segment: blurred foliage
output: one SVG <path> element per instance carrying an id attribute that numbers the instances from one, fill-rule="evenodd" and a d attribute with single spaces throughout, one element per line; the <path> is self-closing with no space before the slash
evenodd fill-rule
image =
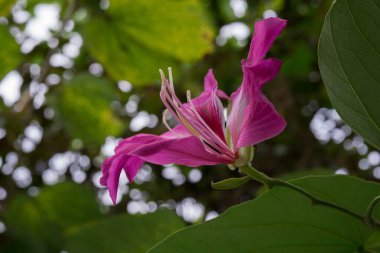
<path id="1" fill-rule="evenodd" d="M 67 232 L 68 237 L 67 250 L 74 253 L 90 252 L 97 253 L 108 253 L 106 252 L 123 253 L 131 252 L 140 253 L 144 253 L 155 244 L 162 240 L 170 234 L 184 227 L 183 221 L 173 212 L 166 210 L 163 210 L 150 214 L 134 216 L 124 214 L 90 223 L 73 229 Z M 93 242 L 91 243 L 82 243 L 84 242 Z"/>
<path id="2" fill-rule="evenodd" d="M 16 1 L 17 0 L 0 0 L 0 16 L 5 16 L 9 14 L 13 5 Z"/>
<path id="3" fill-rule="evenodd" d="M 90 190 L 72 183 L 63 183 L 52 187 L 44 187 L 36 198 L 31 198 L 23 195 L 17 196 L 11 203 L 5 219 L 9 228 L 9 235 L 13 240 L 0 252 L 39 252 L 58 252 L 63 249 L 67 249 L 72 252 L 144 252 L 169 234 L 183 227 L 183 222 L 173 212 L 166 210 L 143 216 L 134 216 L 123 214 L 106 218 L 102 217 L 94 195 Z M 144 241 L 139 239 L 145 237 Z"/>
<path id="4" fill-rule="evenodd" d="M 22 60 L 22 56 L 19 51 L 19 47 L 15 40 L 10 33 L 8 27 L 4 25 L 0 24 L 0 35 L 2 47 L 1 45 L 0 50 L 0 79 L 4 77 L 5 74 L 12 70 L 20 64 Z M 1 12 L 0 15 L 1 17 Z"/>
<path id="5" fill-rule="evenodd" d="M 237 15 L 229 0 L 144 1 L 28 0 L 20 2 L 9 8 L 13 1 L 0 1 L 0 39 L 2 43 L 0 50 L 0 79 L 13 69 L 22 79 L 20 90 L 15 82 L 6 87 L 4 80 L 0 81 L 0 97 L 8 88 L 21 93 L 14 103 L 0 103 L 0 197 L 0 248 L 6 252 L 58 252 L 64 248 L 72 252 L 93 252 L 104 249 L 100 244 L 120 248 L 119 240 L 132 241 L 135 232 L 141 238 L 129 243 L 143 251 L 181 225 L 174 215 L 155 213 L 135 219 L 124 215 L 132 203 L 151 203 L 176 209 L 177 213 L 184 216 L 178 207 L 184 199 L 192 198 L 205 207 L 199 218 L 187 222 L 199 222 L 211 211 L 221 213 L 229 207 L 255 197 L 260 185 L 252 181 L 237 189 L 220 191 L 211 188 L 209 183 L 240 175 L 224 166 L 198 168 L 202 176 L 197 183 L 190 180 L 193 169 L 178 166 L 183 181 L 179 182 L 164 175 L 162 166 L 151 165 L 143 171 L 150 175 L 149 181 L 136 178 L 136 182 L 127 186 L 124 180 L 121 203 L 114 207 L 106 200 L 107 192 L 97 184 L 102 160 L 112 152 L 112 141 L 141 132 L 159 134 L 167 130 L 158 121 L 164 108 L 159 97 L 159 78 L 158 69 L 172 66 L 178 96 L 184 99 L 189 88 L 195 96 L 203 90 L 203 78 L 209 68 L 213 68 L 220 87 L 230 95 L 238 86 L 242 78 L 240 61 L 247 55 L 254 22 L 265 15 L 274 14 L 288 20 L 288 27 L 270 51 L 270 55 L 281 59 L 284 63 L 280 75 L 264 88 L 264 92 L 288 122 L 287 130 L 279 136 L 258 146 L 254 162 L 255 167 L 273 176 L 292 173 L 305 175 L 315 173 L 312 168 L 324 168 L 331 173 L 344 167 L 350 174 L 373 180 L 374 169 L 361 170 L 358 165 L 373 149 L 358 153 L 359 143 L 353 148 L 347 148 L 346 142 L 361 143 L 353 133 L 340 142 L 318 140 L 310 130 L 310 122 L 321 107 L 332 107 L 320 77 L 317 61 L 317 44 L 325 16 L 332 1 L 308 0 L 273 0 L 241 1 L 247 4 L 246 11 Z M 43 28 L 38 16 L 43 5 L 59 9 L 57 25 Z M 224 32 L 232 23 L 250 31 L 249 38 L 223 37 Z M 45 184 L 54 184 L 63 181 L 74 181 L 79 184 L 66 183 L 45 190 Z M 18 173 L 20 168 L 27 169 L 31 175 Z M 54 21 L 54 16 L 43 16 L 44 21 Z M 140 191 L 140 200 L 132 194 L 133 190 Z M 108 231 L 112 239 L 101 241 Z M 29 184 L 19 184 L 20 179 L 28 179 Z M 37 139 L 36 129 L 40 129 L 41 138 Z M 145 237 L 148 245 L 139 245 Z M 32 199 L 24 195 L 37 195 Z M 114 252 L 125 252 L 115 248 Z"/>
<path id="6" fill-rule="evenodd" d="M 124 0 L 122 1 L 110 1 L 110 6 L 102 17 L 98 17 L 88 20 L 84 26 L 84 33 L 85 45 L 91 54 L 101 63 L 105 66 L 106 70 L 114 80 L 121 80 L 126 79 L 137 85 L 144 84 L 157 80 L 157 69 L 178 64 L 176 60 L 187 61 L 193 61 L 212 51 L 214 35 L 213 29 L 208 23 L 201 3 L 196 0 L 188 0 L 182 1 L 170 0 L 164 1 L 154 0 L 140 1 Z"/>
<path id="7" fill-rule="evenodd" d="M 51 98 L 57 100 L 52 102 L 63 127 L 69 132 L 71 137 L 81 139 L 86 145 L 90 144 L 101 145 L 107 136 L 116 136 L 120 135 L 123 126 L 121 121 L 114 114 L 110 109 L 110 103 L 116 99 L 115 91 L 110 82 L 106 79 L 92 76 L 88 74 L 79 74 L 62 87 L 61 93 Z"/>
<path id="8" fill-rule="evenodd" d="M 17 239 L 17 243 L 11 244 L 5 252 L 23 252 L 26 248 L 28 252 L 59 252 L 63 247 L 64 240 L 63 239 L 65 230 L 72 226 L 101 218 L 101 214 L 95 197 L 91 191 L 73 183 L 64 183 L 50 188 L 42 189 L 37 198 L 32 198 L 23 195 L 17 196 L 11 203 L 8 211 L 5 217 L 11 235 Z"/>

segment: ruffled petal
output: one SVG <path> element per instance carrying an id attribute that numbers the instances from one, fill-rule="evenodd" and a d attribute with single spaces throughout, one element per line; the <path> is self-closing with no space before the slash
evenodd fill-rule
<path id="1" fill-rule="evenodd" d="M 269 82 L 275 78 L 279 72 L 280 68 L 281 68 L 282 62 L 275 58 L 268 58 L 253 66 L 249 66 L 242 60 L 242 67 L 244 75 L 243 85 L 245 89 L 250 90 L 250 92 L 254 92 L 259 89 L 263 87 L 263 85 Z"/>
<path id="2" fill-rule="evenodd" d="M 230 114 L 227 121 L 227 125 L 230 131 L 232 142 L 234 149 L 240 148 L 242 143 L 247 144 L 251 141 L 242 141 L 246 136 L 245 132 L 252 132 L 252 126 L 258 122 L 257 115 L 264 115 L 258 111 L 267 107 L 261 107 L 266 104 L 261 102 L 263 97 L 261 90 L 264 84 L 272 80 L 277 74 L 281 66 L 281 62 L 278 60 L 273 58 L 269 58 L 253 66 L 247 66 L 244 60 L 242 62 L 242 66 L 244 77 L 242 86 L 235 92 L 231 95 L 232 107 Z M 247 122 L 248 118 L 253 121 L 253 116 L 255 117 L 255 121 L 248 124 Z M 273 121 L 281 125 L 278 126 L 272 126 L 281 128 L 282 123 L 280 124 L 280 121 Z M 276 111 L 275 114 L 270 113 L 269 117 L 279 114 Z M 248 113 L 253 113 L 254 111 L 256 115 L 251 115 Z M 268 120 L 273 120 L 270 118 L 265 118 Z M 273 106 L 269 107 L 274 110 Z"/>
<path id="3" fill-rule="evenodd" d="M 250 49 L 247 60 L 247 65 L 252 66 L 264 59 L 267 53 L 271 47 L 274 41 L 280 34 L 286 26 L 287 21 L 279 18 L 269 18 L 261 20 L 255 23 L 254 28 L 254 33 L 253 38 L 251 42 Z"/>
<path id="4" fill-rule="evenodd" d="M 115 154 L 115 155 L 105 160 L 102 166 L 102 176 L 99 182 L 103 185 L 106 186 L 109 191 L 112 200 L 114 204 L 116 204 L 117 196 L 117 192 L 119 184 L 119 180 L 122 169 L 124 169 L 129 181 L 132 182 L 138 171 L 143 165 L 144 161 L 136 157 L 133 157 L 126 154 Z"/>
<path id="5" fill-rule="evenodd" d="M 286 21 L 278 18 L 268 18 L 255 23 L 254 35 L 251 43 L 247 61 L 242 60 L 243 78 L 243 82 L 239 89 L 231 95 L 232 107 L 230 114 L 227 121 L 227 127 L 229 128 L 233 147 L 235 150 L 240 147 L 257 144 L 259 142 L 272 137 L 281 132 L 285 126 L 285 122 L 270 103 L 261 93 L 261 89 L 264 84 L 272 80 L 278 73 L 282 63 L 278 59 L 271 58 L 263 60 L 275 40 L 286 26 Z M 265 117 L 267 123 L 262 121 L 257 117 Z M 267 126 L 267 133 L 259 132 L 259 130 L 264 131 Z M 254 136 L 256 130 L 257 136 Z"/>
<path id="6" fill-rule="evenodd" d="M 129 182 L 133 182 L 136 175 L 139 170 L 143 165 L 145 161 L 137 157 L 131 156 L 127 161 L 123 167 L 129 181 Z"/>

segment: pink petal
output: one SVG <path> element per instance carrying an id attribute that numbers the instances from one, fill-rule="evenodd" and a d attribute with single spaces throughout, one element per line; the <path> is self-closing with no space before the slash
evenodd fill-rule
<path id="1" fill-rule="evenodd" d="M 128 139 L 119 145 L 118 150 L 129 155 L 134 156 L 151 163 L 163 165 L 173 163 L 193 167 L 204 165 L 213 165 L 223 163 L 231 163 L 231 160 L 226 158 L 223 156 L 208 152 L 200 140 L 194 136 L 173 138 L 175 137 L 171 134 L 167 134 L 159 136 L 144 134 L 140 134 Z"/>
<path id="2" fill-rule="evenodd" d="M 107 186 L 112 200 L 114 204 L 116 203 L 118 184 L 119 186 L 119 178 L 123 168 L 130 182 L 132 182 L 138 171 L 142 166 L 145 161 L 162 165 L 174 163 L 187 166 L 194 167 L 203 165 L 228 164 L 232 163 L 233 161 L 220 154 L 211 153 L 205 149 L 204 144 L 196 137 L 189 134 L 183 125 L 180 125 L 160 136 L 148 134 L 139 134 L 121 141 L 115 149 L 115 155 L 105 160 L 102 166 L 102 176 L 100 180 L 101 184 Z"/>
<path id="3" fill-rule="evenodd" d="M 268 133 L 266 134 L 258 133 L 257 139 L 251 136 L 251 137 L 244 141 L 242 139 L 247 137 L 247 133 L 251 133 L 254 134 L 251 129 L 256 129 L 254 125 L 259 123 L 257 116 L 266 116 L 260 112 L 261 109 L 267 113 L 269 113 L 266 104 L 261 101 L 263 101 L 261 91 L 261 87 L 267 82 L 272 80 L 277 74 L 281 66 L 281 62 L 277 59 L 269 58 L 253 66 L 247 66 L 243 60 L 242 65 L 244 77 L 242 86 L 235 92 L 231 95 L 232 103 L 232 109 L 227 121 L 227 125 L 230 130 L 233 145 L 235 149 L 242 147 L 242 143 L 251 145 L 256 144 L 258 139 L 265 140 L 261 136 L 271 136 L 272 131 L 282 127 L 282 121 L 276 121 L 278 113 L 275 111 L 269 114 L 267 120 L 273 124 L 277 122 L 279 125 L 268 125 Z M 247 120 L 254 120 L 254 122 L 247 123 Z M 248 113 L 256 113 L 251 115 Z M 274 110 L 273 106 L 270 107 Z"/>
<path id="4" fill-rule="evenodd" d="M 130 182 L 132 182 L 137 172 L 143 165 L 144 161 L 136 157 L 132 157 L 128 155 L 124 154 L 115 154 L 115 155 L 105 160 L 102 166 L 102 170 L 103 174 L 100 180 L 100 184 L 107 186 L 108 190 L 109 190 L 110 196 L 114 204 L 116 204 L 118 186 L 119 182 L 120 175 L 123 168 L 126 173 L 128 178 Z"/>
<path id="5" fill-rule="evenodd" d="M 216 80 L 213 74 L 212 68 L 211 70 L 210 68 L 204 79 L 204 90 L 207 91 L 216 91 L 218 87 L 217 81 Z"/>
<path id="6" fill-rule="evenodd" d="M 255 23 L 254 29 L 254 33 L 253 38 L 251 42 L 250 49 L 247 60 L 247 65 L 252 66 L 264 59 L 265 56 L 271 47 L 274 41 L 284 29 L 286 25 L 287 21 L 279 18 L 267 18 Z"/>
<path id="7" fill-rule="evenodd" d="M 236 148 L 244 147 L 246 146 L 255 145 L 258 143 L 271 138 L 277 135 L 283 131 L 286 126 L 286 121 L 282 117 L 275 109 L 273 105 L 260 93 L 256 98 L 245 110 L 244 117 L 244 121 L 242 125 L 240 134 L 237 141 Z"/>
<path id="8" fill-rule="evenodd" d="M 227 99 L 229 98 L 227 94 L 223 91 L 218 89 L 217 81 L 216 80 L 213 74 L 212 68 L 211 70 L 210 68 L 204 79 L 204 90 L 207 91 L 214 91 L 219 98 Z"/>
<path id="9" fill-rule="evenodd" d="M 236 91 L 231 94 L 231 98 L 232 102 L 236 99 L 241 90 L 243 85 L 246 87 L 244 87 L 245 91 L 252 89 L 256 90 L 261 88 L 266 83 L 274 79 L 277 75 L 282 65 L 281 61 L 275 58 L 268 58 L 253 66 L 248 66 L 245 60 L 242 60 L 242 67 L 244 76 L 243 83 Z"/>
<path id="10" fill-rule="evenodd" d="M 278 73 L 282 63 L 278 59 L 271 58 L 263 60 L 275 40 L 286 26 L 286 21 L 278 18 L 268 18 L 255 23 L 254 35 L 251 43 L 247 61 L 242 60 L 242 67 L 244 76 L 242 85 L 238 90 L 231 95 L 232 107 L 227 123 L 227 125 L 230 130 L 232 142 L 234 149 L 249 145 L 253 145 L 279 134 L 284 128 L 286 123 L 276 111 L 273 106 L 261 93 L 261 89 L 263 85 L 273 79 Z"/>
<path id="11" fill-rule="evenodd" d="M 149 144 L 151 141 L 156 139 L 160 137 L 163 138 L 170 139 L 174 139 L 188 137 L 193 136 L 187 129 L 184 125 L 180 124 L 179 124 L 170 131 L 165 132 L 161 136 L 157 136 L 149 134 L 140 134 L 121 140 L 118 144 L 115 149 L 115 153 L 129 153 L 131 150 L 136 149 L 136 145 L 142 145 Z"/>
<path id="12" fill-rule="evenodd" d="M 229 97 L 225 92 L 221 90 L 217 90 L 216 93 L 219 98 L 225 99 L 229 99 Z"/>
<path id="13" fill-rule="evenodd" d="M 225 122 L 223 108 L 223 106 L 218 96 L 219 94 L 223 97 L 229 97 L 223 92 L 218 89 L 217 82 L 215 78 L 211 69 L 210 69 L 205 77 L 204 83 L 205 91 L 201 95 L 196 98 L 192 99 L 192 103 L 193 103 L 197 111 L 202 118 L 209 127 L 218 135 L 221 140 L 225 142 L 224 128 Z M 188 103 L 183 105 L 188 106 Z"/>
<path id="14" fill-rule="evenodd" d="M 133 156 L 129 158 L 123 167 L 129 181 L 129 182 L 133 182 L 136 175 L 139 169 L 143 166 L 144 162 L 145 161 L 137 157 L 133 157 Z"/>
<path id="15" fill-rule="evenodd" d="M 242 61 L 242 67 L 244 75 L 244 79 L 243 85 L 251 86 L 255 86 L 256 89 L 260 89 L 263 85 L 272 80 L 276 77 L 280 69 L 282 64 L 281 61 L 275 58 L 268 58 L 253 66 L 250 66 L 246 65 L 244 61 Z"/>

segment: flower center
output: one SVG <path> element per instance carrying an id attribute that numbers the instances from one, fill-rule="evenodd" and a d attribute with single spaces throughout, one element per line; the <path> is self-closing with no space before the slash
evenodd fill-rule
<path id="1" fill-rule="evenodd" d="M 182 104 L 176 95 L 174 91 L 173 81 L 171 68 L 168 68 L 169 76 L 169 82 L 161 69 L 160 71 L 162 82 L 160 96 L 167 109 L 163 115 L 163 121 L 165 125 L 169 130 L 178 135 L 169 125 L 167 122 L 167 115 L 168 111 L 171 113 L 178 123 L 182 123 L 188 130 L 192 134 L 200 139 L 206 150 L 215 154 L 224 156 L 229 159 L 234 160 L 235 154 L 227 145 L 209 126 L 199 114 L 192 101 L 190 91 L 187 91 L 187 104 Z"/>

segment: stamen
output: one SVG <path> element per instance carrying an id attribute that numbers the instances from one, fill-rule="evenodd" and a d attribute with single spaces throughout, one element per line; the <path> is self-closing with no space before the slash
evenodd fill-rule
<path id="1" fill-rule="evenodd" d="M 172 97 L 171 99 L 166 89 L 167 84 L 167 80 L 162 70 L 160 69 L 159 71 L 161 76 L 162 82 L 161 88 L 160 97 L 162 101 L 166 107 L 171 113 L 173 116 L 178 121 L 176 122 L 181 122 L 181 118 L 180 120 L 175 111 L 175 105 L 174 107 L 173 105 L 174 109 L 167 103 L 166 98 L 167 97 L 169 101 L 172 101 Z"/>
<path id="2" fill-rule="evenodd" d="M 170 86 L 174 89 L 173 79 L 172 72 L 172 68 L 170 67 L 168 67 L 169 79 Z"/>
<path id="3" fill-rule="evenodd" d="M 174 103 L 178 106 L 178 103 L 181 107 L 182 105 L 182 103 L 181 102 L 176 95 L 174 89 L 174 87 L 171 87 L 167 80 L 166 81 L 165 83 L 164 81 L 164 87 L 167 88 L 171 96 Z"/>
<path id="4" fill-rule="evenodd" d="M 208 126 L 202 119 L 199 114 L 195 115 L 190 115 L 190 112 L 194 114 L 193 110 L 188 111 L 184 108 L 182 110 L 183 105 L 179 100 L 174 91 L 167 82 L 164 82 L 165 88 L 167 88 L 172 96 L 171 100 L 166 90 L 165 94 L 167 98 L 169 103 L 171 103 L 179 117 L 181 122 L 187 127 L 189 131 L 193 133 L 196 136 L 202 139 L 215 149 L 211 151 L 217 150 L 219 152 L 218 155 L 222 154 L 230 158 L 234 158 L 233 152 L 229 150 L 227 146 L 225 145 L 221 147 L 219 143 L 207 133 L 211 132 L 218 138 L 213 131 L 209 128 L 204 126 Z M 201 120 L 193 120 L 198 118 L 198 116 Z M 194 109 L 195 113 L 197 111 Z M 225 155 L 227 151 L 227 155 Z M 224 143 L 220 140 L 223 144 Z M 206 148 L 209 149 L 209 147 Z"/>
<path id="5" fill-rule="evenodd" d="M 166 127 L 171 131 L 175 132 L 169 125 L 166 120 L 167 110 L 173 115 L 178 122 L 183 124 L 194 136 L 196 136 L 202 140 L 202 143 L 206 150 L 219 156 L 223 156 L 229 159 L 234 159 L 234 154 L 228 147 L 205 122 L 199 114 L 195 108 L 191 100 L 191 95 L 190 91 L 187 91 L 187 98 L 190 108 L 184 107 L 180 100 L 178 98 L 175 93 L 171 68 L 169 66 L 168 70 L 169 78 L 169 82 L 166 78 L 165 75 L 161 69 L 159 69 L 162 81 L 160 96 L 163 102 L 167 109 L 164 113 L 163 118 L 163 122 Z"/>
<path id="6" fill-rule="evenodd" d="M 212 139 L 214 140 L 216 145 L 220 146 L 224 151 L 230 153 L 231 157 L 235 156 L 233 154 L 233 153 L 228 147 L 224 141 L 220 139 L 220 138 L 207 124 L 200 115 L 196 109 L 191 99 L 191 93 L 189 89 L 187 92 L 187 101 L 188 103 L 191 107 L 193 112 L 196 116 L 196 117 L 202 124 L 206 129 L 208 133 L 211 133 L 213 138 Z"/>
<path id="7" fill-rule="evenodd" d="M 181 136 L 178 133 L 171 128 L 167 121 L 168 112 L 167 108 L 163 113 L 163 117 L 162 119 L 163 123 L 167 128 L 168 130 L 177 136 Z"/>
<path id="8" fill-rule="evenodd" d="M 174 108 L 177 121 L 185 125 L 188 130 L 195 136 L 200 137 L 200 133 L 189 123 L 188 117 L 187 117 L 183 114 L 183 110 L 180 110 L 182 109 L 177 106 L 179 105 L 174 104 L 174 102 L 169 96 L 166 92 L 165 94 L 164 92 L 165 98 L 163 98 L 163 101 L 167 108 L 172 108 L 166 103 L 169 102 L 173 108 Z"/>
<path id="9" fill-rule="evenodd" d="M 172 104 L 180 120 L 188 129 L 191 132 L 196 136 L 201 138 L 205 141 L 209 143 L 210 145 L 215 146 L 215 141 L 212 140 L 207 134 L 207 129 L 198 121 L 194 121 L 194 115 L 192 115 L 188 114 L 192 111 L 188 111 L 184 109 L 182 109 L 183 105 L 182 104 L 176 96 L 173 90 L 167 85 L 166 86 L 169 90 L 172 95 L 172 99 L 171 100 L 167 93 L 165 93 L 167 98 L 167 101 Z M 223 153 L 222 150 L 217 147 L 214 148 L 218 150 L 219 150 L 220 153 Z M 175 103 L 174 104 L 173 97 L 179 102 L 177 103 Z M 178 103 L 182 106 L 180 108 L 178 104 Z"/>

